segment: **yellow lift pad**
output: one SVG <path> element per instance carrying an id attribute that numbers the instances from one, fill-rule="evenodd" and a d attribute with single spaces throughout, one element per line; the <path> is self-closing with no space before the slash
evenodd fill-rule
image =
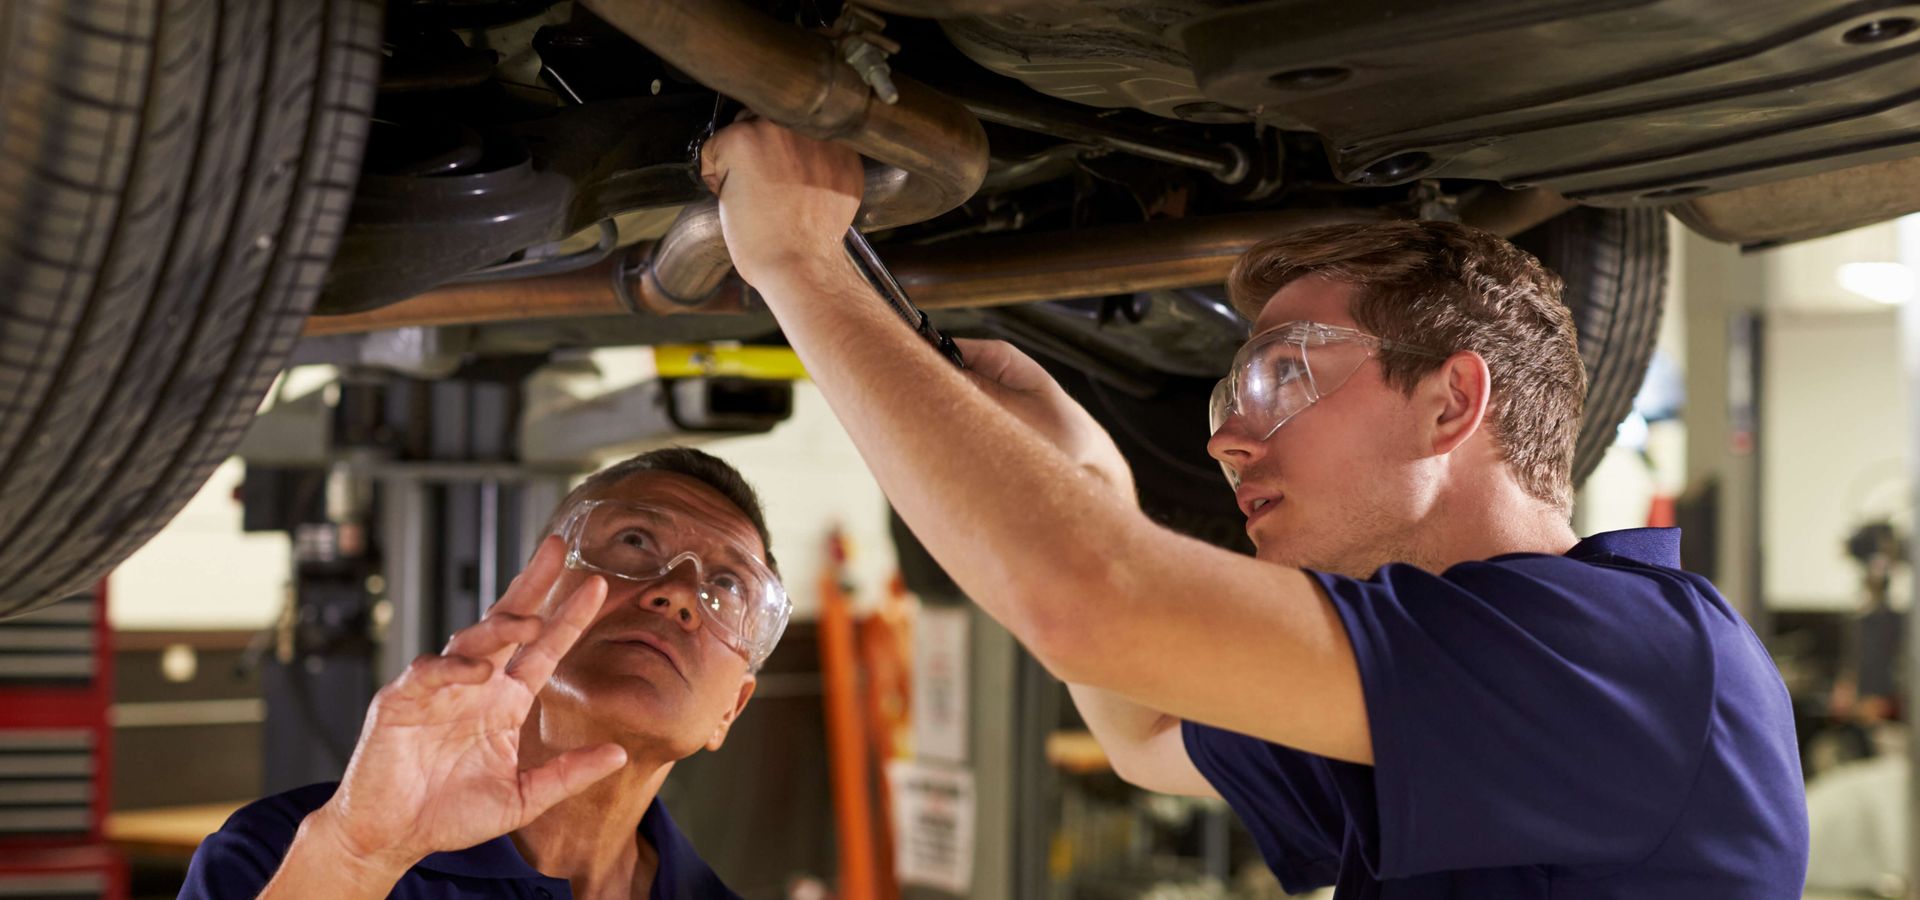
<path id="1" fill-rule="evenodd" d="M 788 347 L 747 345 L 668 344 L 655 346 L 654 353 L 656 370 L 660 378 L 733 377 L 766 380 L 799 381 L 808 377 L 796 354 Z"/>

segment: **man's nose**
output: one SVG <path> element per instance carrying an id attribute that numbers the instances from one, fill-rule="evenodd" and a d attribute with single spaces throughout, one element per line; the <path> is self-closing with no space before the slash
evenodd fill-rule
<path id="1" fill-rule="evenodd" d="M 646 585 L 641 595 L 641 605 L 647 609 L 667 616 L 689 631 L 698 628 L 701 622 L 700 599 L 702 578 L 698 566 L 688 560 L 671 566 L 660 578 Z"/>
<path id="2" fill-rule="evenodd" d="M 1265 441 L 1257 440 L 1242 416 L 1235 415 L 1227 419 L 1208 441 L 1207 448 L 1209 455 L 1228 468 L 1237 472 L 1244 472 L 1261 459 L 1266 451 Z"/>

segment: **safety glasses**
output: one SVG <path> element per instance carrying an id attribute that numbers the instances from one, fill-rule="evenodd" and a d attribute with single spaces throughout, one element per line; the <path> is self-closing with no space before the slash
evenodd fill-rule
<path id="1" fill-rule="evenodd" d="M 1229 374 L 1215 386 L 1210 401 L 1210 433 L 1218 433 L 1231 418 L 1240 417 L 1251 434 L 1263 441 L 1271 437 L 1286 422 L 1345 383 L 1365 361 L 1385 350 L 1432 357 L 1444 355 L 1431 349 L 1384 339 L 1352 328 L 1302 321 L 1287 323 L 1256 336 L 1238 351 Z"/>
<path id="2" fill-rule="evenodd" d="M 599 500 L 582 503 L 562 522 L 559 532 L 568 543 L 567 567 L 639 584 L 650 584 L 678 574 L 693 576 L 701 622 L 757 669 L 771 653 L 788 624 L 792 607 L 778 576 L 748 548 L 724 532 L 679 511 L 641 504 Z"/>

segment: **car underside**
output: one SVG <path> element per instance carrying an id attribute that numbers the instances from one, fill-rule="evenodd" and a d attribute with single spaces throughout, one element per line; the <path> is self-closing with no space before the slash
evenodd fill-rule
<path id="1" fill-rule="evenodd" d="M 1672 0 L 1569 4 L 1540 0 L 1439 4 L 1383 0 L 1027 0 L 412 2 L 257 0 L 217 14 L 155 1 L 152 27 L 128 29 L 168 68 L 108 78 L 114 60 L 87 36 L 114 26 L 103 4 L 28 4 L 5 33 L 8 132 L 0 193 L 0 371 L 13 387 L 0 422 L 0 575 L 11 577 L 0 611 L 32 609 L 97 576 L 160 527 L 238 437 L 234 430 L 286 360 L 348 360 L 395 329 L 422 329 L 454 357 L 623 344 L 781 340 L 751 291 L 731 275 L 715 204 L 696 175 L 699 141 L 743 111 L 858 149 L 870 162 L 859 222 L 909 294 L 948 331 L 1005 337 L 1036 353 L 1110 429 L 1137 466 L 1148 510 L 1198 534 L 1234 517 L 1202 448 L 1204 396 L 1248 331 L 1219 288 L 1237 255 L 1260 240 L 1309 225 L 1386 218 L 1451 218 L 1511 237 L 1565 277 L 1592 383 L 1576 469 L 1591 471 L 1640 384 L 1660 318 L 1669 216 L 1714 239 L 1756 248 L 1836 232 L 1920 209 L 1920 22 L 1890 3 Z M 149 265 L 132 266 L 119 237 L 144 209 L 166 221 Z M 81 537 L 48 568 L 30 524 L 64 514 Z M 71 477 L 147 457 L 172 468 L 165 483 Z M 98 142 L 113 165 L 83 172 L 62 167 Z M 280 209 L 295 218 L 253 229 L 247 211 Z M 252 104 L 246 126 L 221 124 L 221 109 Z M 277 123 L 275 105 L 312 111 L 297 123 Z M 111 210 L 82 204 L 89 192 L 120 197 Z M 113 385 L 165 371 L 129 393 Z M 62 64 L 83 70 L 63 94 Z"/>

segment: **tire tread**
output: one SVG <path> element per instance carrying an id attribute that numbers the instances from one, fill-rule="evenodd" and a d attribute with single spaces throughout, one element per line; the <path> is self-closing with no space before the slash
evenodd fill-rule
<path id="1" fill-rule="evenodd" d="M 364 137 L 379 63 L 380 7 L 376 0 L 69 0 L 29 0 L 0 15 L 0 49 L 9 61 L 37 53 L 38 62 L 0 64 L 0 121 L 30 125 L 0 131 L 10 163 L 0 168 L 0 401 L 0 616 L 49 603 L 101 577 L 171 519 L 233 448 L 297 338 L 341 230 Z M 67 71 L 72 82 L 50 83 L 48 71 Z"/>

